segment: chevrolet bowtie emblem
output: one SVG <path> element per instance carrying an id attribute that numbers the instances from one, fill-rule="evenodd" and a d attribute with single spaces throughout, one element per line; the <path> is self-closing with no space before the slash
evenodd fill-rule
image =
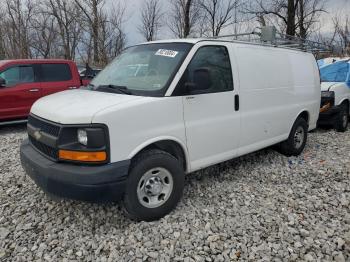
<path id="1" fill-rule="evenodd" d="M 34 135 L 35 139 L 38 140 L 42 137 L 41 130 L 36 130 L 33 135 Z"/>

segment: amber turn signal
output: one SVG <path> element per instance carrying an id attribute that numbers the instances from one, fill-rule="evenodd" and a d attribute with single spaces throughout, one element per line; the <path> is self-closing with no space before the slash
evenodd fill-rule
<path id="1" fill-rule="evenodd" d="M 83 162 L 103 162 L 107 160 L 107 156 L 106 152 L 102 151 L 98 152 L 89 152 L 77 151 L 59 150 L 59 159 L 62 160 L 78 161 Z"/>

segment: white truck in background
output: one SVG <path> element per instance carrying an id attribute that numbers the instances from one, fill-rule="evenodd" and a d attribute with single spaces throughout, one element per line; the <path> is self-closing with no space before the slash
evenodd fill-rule
<path id="1" fill-rule="evenodd" d="M 185 174 L 277 144 L 281 153 L 288 155 L 299 155 L 305 147 L 308 131 L 316 128 L 319 112 L 321 92 L 318 67 L 312 54 L 295 50 L 242 42 L 201 39 L 185 39 L 153 42 L 138 45 L 128 48 L 99 74 L 87 89 L 64 92 L 41 99 L 32 107 L 28 125 L 29 139 L 24 141 L 21 147 L 21 161 L 26 172 L 43 190 L 60 196 L 84 200 L 121 200 L 128 215 L 133 219 L 150 221 L 161 218 L 172 211 L 182 196 Z M 143 64 L 143 74 L 128 74 L 128 67 Z"/>
<path id="2" fill-rule="evenodd" d="M 324 66 L 320 66 L 321 82 L 322 80 L 321 88 L 322 92 L 320 116 L 319 119 L 319 124 L 329 124 L 334 126 L 337 131 L 341 132 L 345 132 L 347 129 L 349 124 L 350 106 L 350 63 L 349 59 L 344 59 Z"/>

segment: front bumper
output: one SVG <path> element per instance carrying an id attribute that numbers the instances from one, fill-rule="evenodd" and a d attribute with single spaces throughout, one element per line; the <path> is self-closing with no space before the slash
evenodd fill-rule
<path id="1" fill-rule="evenodd" d="M 319 114 L 318 124 L 322 125 L 327 124 L 331 124 L 333 125 L 337 119 L 338 115 L 340 111 L 340 107 L 338 106 L 332 106 L 326 111 Z"/>
<path id="2" fill-rule="evenodd" d="M 55 162 L 45 157 L 32 147 L 27 139 L 21 144 L 20 154 L 22 166 L 27 173 L 43 191 L 61 197 L 80 200 L 97 202 L 112 201 L 118 201 L 123 197 L 130 163 L 129 160 L 98 166 L 86 166 Z"/>

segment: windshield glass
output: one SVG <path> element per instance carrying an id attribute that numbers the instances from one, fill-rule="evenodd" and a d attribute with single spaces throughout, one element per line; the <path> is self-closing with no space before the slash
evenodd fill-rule
<path id="1" fill-rule="evenodd" d="M 322 82 L 346 82 L 349 70 L 349 63 L 347 62 L 338 62 L 333 64 L 325 66 L 320 69 L 321 79 Z"/>
<path id="2" fill-rule="evenodd" d="M 163 96 L 180 66 L 193 45 L 188 43 L 163 43 L 159 44 L 148 44 L 131 47 L 127 49 L 96 76 L 96 77 L 91 83 L 93 89 L 97 89 L 100 86 L 108 86 L 112 88 L 115 86 L 126 88 L 134 95 L 159 96 Z"/>

